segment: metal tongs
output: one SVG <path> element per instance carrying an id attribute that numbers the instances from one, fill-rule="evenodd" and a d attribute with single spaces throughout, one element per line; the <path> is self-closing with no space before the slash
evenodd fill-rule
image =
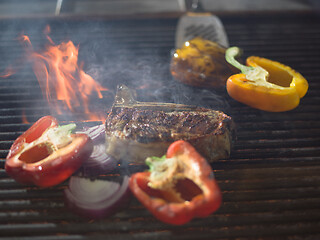
<path id="1" fill-rule="evenodd" d="M 185 1 L 185 8 L 187 11 L 179 20 L 177 26 L 175 40 L 175 48 L 181 48 L 185 42 L 199 36 L 205 39 L 216 42 L 225 47 L 229 47 L 229 43 L 224 27 L 222 23 L 218 17 L 208 12 L 204 12 L 199 0 L 192 0 L 190 4 L 186 4 L 191 1 Z"/>

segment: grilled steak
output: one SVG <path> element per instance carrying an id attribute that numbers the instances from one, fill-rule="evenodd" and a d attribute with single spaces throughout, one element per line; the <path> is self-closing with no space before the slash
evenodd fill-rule
<path id="1" fill-rule="evenodd" d="M 119 160 L 121 159 L 130 162 L 143 163 L 147 157 L 164 155 L 169 145 L 173 142 L 180 139 L 185 140 L 192 144 L 209 162 L 218 159 L 228 158 L 231 150 L 231 137 L 233 130 L 233 123 L 230 117 L 222 112 L 180 104 L 164 103 L 138 102 L 134 100 L 130 92 L 122 86 L 122 92 L 117 94 L 115 103 L 106 119 L 106 135 L 107 153 Z"/>

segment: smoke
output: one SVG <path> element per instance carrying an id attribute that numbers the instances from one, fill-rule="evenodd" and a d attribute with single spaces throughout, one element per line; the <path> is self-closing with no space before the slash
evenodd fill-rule
<path id="1" fill-rule="evenodd" d="M 14 75 L 14 81 L 5 80 L 7 85 L 25 85 L 24 94 L 30 93 L 34 101 L 30 102 L 26 111 L 27 118 L 32 115 L 30 122 L 37 120 L 38 115 L 50 114 L 40 92 L 41 92 L 33 72 L 31 64 L 16 61 L 24 57 L 24 48 L 18 40 L 19 35 L 24 34 L 29 36 L 35 51 L 40 51 L 49 43 L 43 32 L 49 24 L 51 28 L 50 36 L 55 44 L 59 44 L 70 40 L 79 46 L 79 64 L 83 64 L 83 71 L 110 91 L 105 91 L 103 100 L 92 96 L 90 100 L 92 110 L 107 112 L 112 105 L 117 86 L 123 83 L 138 92 L 138 101 L 169 102 L 200 106 L 224 111 L 228 106 L 224 93 L 209 89 L 194 88 L 183 84 L 172 78 L 170 71 L 170 65 L 173 43 L 162 43 L 161 36 L 148 35 L 152 33 L 143 33 L 141 28 L 138 33 L 119 23 L 109 25 L 102 22 L 79 21 L 71 22 L 40 19 L 36 20 L 4 20 L 2 25 L 3 32 L 0 36 L 0 42 L 8 45 L 2 45 L 0 51 L 4 64 L 1 65 L 1 74 L 9 66 L 15 66 L 18 75 Z M 148 39 L 143 39 L 145 34 Z M 74 118 L 71 116 L 68 120 Z"/>
<path id="2" fill-rule="evenodd" d="M 115 93 L 117 86 L 123 84 L 137 91 L 138 97 L 137 101 L 168 102 L 191 105 L 196 105 L 202 107 L 225 111 L 229 108 L 228 103 L 225 98 L 226 94 L 225 90 L 218 91 L 213 89 L 196 88 L 181 83 L 173 78 L 170 72 L 171 50 L 164 54 L 155 48 L 145 49 L 141 48 L 137 49 L 128 48 L 127 46 L 108 42 L 114 47 L 113 51 L 101 51 L 100 47 L 95 44 L 81 49 L 84 57 L 87 58 L 86 72 L 103 85 L 111 90 Z M 89 52 L 88 56 L 85 52 Z"/>

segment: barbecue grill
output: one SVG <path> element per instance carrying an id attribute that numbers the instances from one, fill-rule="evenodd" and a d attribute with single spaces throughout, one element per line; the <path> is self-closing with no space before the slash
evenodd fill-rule
<path id="1" fill-rule="evenodd" d="M 169 63 L 175 40 L 175 29 L 179 17 L 146 17 L 117 19 L 93 18 L 3 19 L 0 23 L 1 34 L 0 38 L 1 72 L 9 65 L 19 66 L 17 73 L 7 78 L 0 78 L 0 239 L 9 239 L 140 239 L 320 239 L 320 100 L 320 84 L 318 80 L 320 73 L 320 17 L 310 13 L 281 13 L 219 15 L 225 27 L 230 44 L 241 47 L 246 55 L 256 55 L 282 62 L 301 72 L 309 82 L 309 91 L 295 110 L 282 113 L 269 113 L 253 109 L 233 100 L 223 91 L 219 92 L 192 88 L 178 83 L 172 79 L 169 70 Z M 182 226 L 173 226 L 159 222 L 135 199 L 123 210 L 110 217 L 99 220 L 90 220 L 79 217 L 65 207 L 63 193 L 66 183 L 46 189 L 18 184 L 6 174 L 4 167 L 5 159 L 12 142 L 34 122 L 42 116 L 51 114 L 46 101 L 43 97 L 30 65 L 17 61 L 24 53 L 23 48 L 16 39 L 22 31 L 29 36 L 34 47 L 40 49 L 47 42 L 42 32 L 46 25 L 50 25 L 52 39 L 56 42 L 71 40 L 80 46 L 79 57 L 84 63 L 84 69 L 110 91 L 103 92 L 105 98 L 97 100 L 91 107 L 107 112 L 111 105 L 117 84 L 126 84 L 137 89 L 139 100 L 176 102 L 188 104 L 196 100 L 198 105 L 222 110 L 233 118 L 237 127 L 237 136 L 230 158 L 217 161 L 211 165 L 223 193 L 223 204 L 217 212 L 206 218 L 193 220 Z M 56 115 L 62 122 L 72 120 L 74 116 Z M 83 125 L 92 125 L 100 123 L 83 121 Z M 182 89 L 186 94 L 180 94 Z"/>

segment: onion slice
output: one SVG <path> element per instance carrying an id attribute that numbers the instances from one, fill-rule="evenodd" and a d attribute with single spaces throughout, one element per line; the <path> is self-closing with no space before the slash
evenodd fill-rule
<path id="1" fill-rule="evenodd" d="M 105 174 L 110 172 L 116 168 L 118 164 L 117 160 L 111 156 L 106 153 L 106 151 L 105 144 L 96 144 L 98 145 L 94 145 L 93 150 L 89 158 L 84 161 L 82 165 L 82 170 L 83 176 L 97 176 L 101 174 Z"/>
<path id="2" fill-rule="evenodd" d="M 94 143 L 95 144 L 104 143 L 105 141 L 105 128 L 104 124 L 100 124 L 102 125 L 98 125 L 91 127 L 84 127 L 82 131 L 78 131 L 78 133 L 84 133 L 88 135 L 91 138 Z"/>
<path id="3" fill-rule="evenodd" d="M 105 128 L 104 124 L 100 124 L 102 125 L 97 125 L 92 127 L 86 128 L 86 127 L 80 132 L 88 135 L 92 140 L 94 144 L 93 150 L 89 158 L 83 162 L 82 168 L 82 172 L 84 176 L 99 176 L 97 175 L 108 173 L 115 169 L 118 163 L 116 159 L 106 153 L 105 142 Z"/>
<path id="4" fill-rule="evenodd" d="M 72 210 L 76 213 L 85 217 L 94 219 L 106 217 L 111 215 L 125 207 L 129 202 L 131 198 L 131 193 L 128 185 L 129 179 L 128 175 L 123 177 L 122 183 L 105 180 L 92 180 L 88 178 L 84 178 L 76 176 L 72 176 L 69 181 L 68 188 L 64 190 L 65 200 L 66 205 Z"/>

